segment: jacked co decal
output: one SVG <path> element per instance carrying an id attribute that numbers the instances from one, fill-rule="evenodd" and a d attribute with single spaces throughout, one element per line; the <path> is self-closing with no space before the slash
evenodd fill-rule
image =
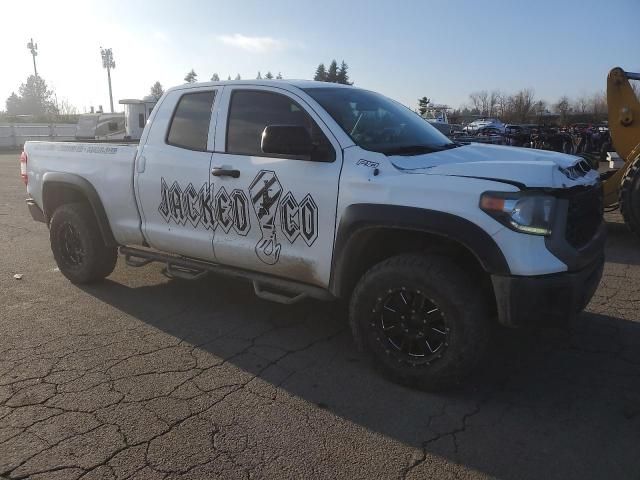
<path id="1" fill-rule="evenodd" d="M 218 226 L 227 234 L 232 228 L 239 235 L 246 236 L 250 229 L 249 203 L 246 194 L 242 191 L 237 189 L 228 194 L 224 187 L 220 188 L 215 196 L 208 186 L 204 185 L 197 191 L 191 183 L 183 190 L 176 181 L 169 188 L 163 177 L 161 183 L 161 200 L 158 211 L 167 223 L 173 222 L 179 225 L 185 225 L 188 221 L 194 228 L 201 225 L 208 229 L 215 231 Z"/>
<path id="2" fill-rule="evenodd" d="M 183 189 L 176 181 L 169 186 L 163 177 L 161 180 L 160 204 L 157 211 L 168 224 L 172 222 L 182 226 L 189 223 L 195 228 L 202 226 L 215 232 L 219 228 L 226 234 L 232 233 L 246 237 L 252 229 L 251 210 L 254 212 L 260 232 L 260 238 L 255 246 L 255 253 L 262 262 L 272 265 L 279 261 L 282 244 L 279 239 L 280 233 L 291 245 L 300 237 L 308 247 L 312 246 L 318 237 L 318 207 L 311 195 L 307 194 L 301 201 L 297 200 L 290 190 L 283 196 L 284 190 L 275 172 L 268 170 L 261 170 L 249 185 L 248 194 L 238 188 L 229 192 L 222 186 L 214 194 L 214 185 L 202 185 L 198 191 L 191 183 Z"/>
<path id="3" fill-rule="evenodd" d="M 280 209 L 281 219 L 281 227 L 284 235 L 291 244 L 300 236 L 309 247 L 314 243 L 318 235 L 318 208 L 310 194 L 307 194 L 299 204 L 290 191 L 284 198 Z"/>
<path id="4" fill-rule="evenodd" d="M 251 183 L 249 190 L 253 206 L 262 235 L 262 237 L 255 247 L 255 251 L 259 259 L 265 263 L 274 265 L 278 261 L 281 249 L 281 245 L 277 239 L 275 220 L 282 192 L 282 187 L 274 171 L 261 170 Z"/>

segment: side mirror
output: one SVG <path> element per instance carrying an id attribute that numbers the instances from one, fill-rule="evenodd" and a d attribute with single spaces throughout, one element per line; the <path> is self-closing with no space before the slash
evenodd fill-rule
<path id="1" fill-rule="evenodd" d="M 261 143 L 262 152 L 268 154 L 293 155 L 310 155 L 314 149 L 310 135 L 307 129 L 303 126 L 289 125 L 271 125 L 266 126 L 262 134 Z"/>

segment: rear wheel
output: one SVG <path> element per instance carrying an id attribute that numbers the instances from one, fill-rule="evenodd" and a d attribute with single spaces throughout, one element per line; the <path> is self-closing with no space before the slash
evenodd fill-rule
<path id="1" fill-rule="evenodd" d="M 636 235 L 640 236 L 640 157 L 638 157 L 632 163 L 623 177 L 620 188 L 619 195 L 619 200 L 620 210 L 626 224 Z"/>
<path id="2" fill-rule="evenodd" d="M 490 325 L 486 298 L 462 270 L 447 258 L 434 255 L 417 255 L 409 254 L 393 257 L 376 265 L 363 276 L 353 293 L 350 306 L 350 324 L 358 346 L 370 355 L 379 368 L 393 381 L 412 387 L 428 390 L 444 389 L 457 384 L 478 365 L 485 353 L 489 338 Z"/>
<path id="3" fill-rule="evenodd" d="M 78 284 L 95 282 L 103 279 L 114 270 L 117 259 L 117 249 L 105 245 L 101 235 L 93 212 L 88 204 L 80 203 L 64 204 L 54 211 L 50 224 L 50 241 L 53 254 L 61 273 L 72 282 Z"/>

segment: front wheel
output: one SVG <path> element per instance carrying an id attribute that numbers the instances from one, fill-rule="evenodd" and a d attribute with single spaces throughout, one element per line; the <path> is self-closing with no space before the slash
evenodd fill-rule
<path id="1" fill-rule="evenodd" d="M 117 249 L 105 245 L 93 212 L 88 204 L 79 203 L 61 205 L 53 214 L 50 224 L 50 241 L 53 254 L 61 273 L 73 283 L 82 284 L 102 280 L 114 270 L 117 259 Z"/>
<path id="2" fill-rule="evenodd" d="M 393 257 L 373 266 L 360 280 L 353 293 L 350 304 L 350 325 L 358 346 L 368 354 L 379 368 L 394 382 L 425 390 L 445 389 L 458 383 L 480 363 L 488 345 L 490 326 L 487 302 L 480 289 L 472 284 L 468 277 L 454 262 L 443 256 L 406 254 Z"/>

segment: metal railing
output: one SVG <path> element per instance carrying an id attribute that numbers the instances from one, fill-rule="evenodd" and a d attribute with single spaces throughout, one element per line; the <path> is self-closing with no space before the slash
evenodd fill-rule
<path id="1" fill-rule="evenodd" d="M 0 125 L 0 149 L 14 149 L 21 148 L 26 141 L 60 141 L 75 140 L 77 124 L 52 124 L 8 124 Z"/>

